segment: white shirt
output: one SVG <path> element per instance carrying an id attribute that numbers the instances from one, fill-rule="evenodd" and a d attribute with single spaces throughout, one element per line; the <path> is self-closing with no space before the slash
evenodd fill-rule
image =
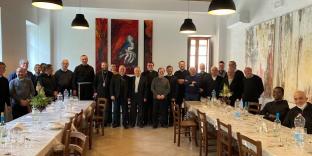
<path id="1" fill-rule="evenodd" d="M 141 77 L 135 77 L 135 93 L 138 93 L 138 89 L 140 78 Z"/>
<path id="2" fill-rule="evenodd" d="M 303 111 L 307 105 L 307 103 L 305 103 L 302 107 L 296 106 L 299 108 Z"/>
<path id="3" fill-rule="evenodd" d="M 212 76 L 212 79 L 215 81 L 217 77 L 218 76 Z"/>

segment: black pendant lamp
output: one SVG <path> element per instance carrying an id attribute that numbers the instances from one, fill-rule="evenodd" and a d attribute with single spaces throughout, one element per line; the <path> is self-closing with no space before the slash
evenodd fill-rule
<path id="1" fill-rule="evenodd" d="M 89 29 L 89 25 L 88 22 L 85 17 L 84 14 L 76 14 L 76 15 L 72 22 L 71 27 L 74 29 Z M 81 13 L 81 3 L 79 0 L 79 9 Z"/>
<path id="2" fill-rule="evenodd" d="M 62 0 L 32 0 L 32 5 L 39 8 L 53 10 L 58 10 L 63 8 L 63 4 Z"/>
<path id="3" fill-rule="evenodd" d="M 180 29 L 180 33 L 188 34 L 192 33 L 196 33 L 196 27 L 193 22 L 192 19 L 189 18 L 189 0 L 188 3 L 188 18 L 185 19 L 183 24 L 181 25 Z"/>
<path id="4" fill-rule="evenodd" d="M 235 4 L 233 0 L 212 0 L 212 2 L 210 4 L 208 11 L 209 14 L 214 15 L 227 15 L 232 14 L 236 12 L 236 8 Z"/>

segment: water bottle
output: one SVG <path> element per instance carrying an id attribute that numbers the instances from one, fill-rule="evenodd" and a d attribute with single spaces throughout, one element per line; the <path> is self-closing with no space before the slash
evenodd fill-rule
<path id="1" fill-rule="evenodd" d="M 240 101 L 237 99 L 235 103 L 235 111 L 234 115 L 236 119 L 239 119 L 241 115 L 240 108 Z"/>
<path id="2" fill-rule="evenodd" d="M 63 94 L 64 96 L 64 100 L 62 100 L 66 103 L 68 101 L 69 97 L 69 93 L 67 89 L 65 89 Z"/>
<path id="3" fill-rule="evenodd" d="M 296 143 L 299 147 L 303 147 L 304 143 L 304 132 L 305 122 L 305 118 L 303 117 L 301 113 L 300 112 L 297 116 L 296 118 L 295 116 L 294 123 L 295 129 L 294 138 Z"/>
<path id="4" fill-rule="evenodd" d="M 5 120 L 4 116 L 4 112 L 1 112 L 0 128 L 0 138 L 1 140 L 3 136 L 4 138 L 5 128 L 5 121 L 3 120 Z"/>
<path id="5" fill-rule="evenodd" d="M 1 112 L 1 115 L 0 126 L 4 126 L 5 125 L 5 121 L 4 112 Z"/>
<path id="6" fill-rule="evenodd" d="M 214 89 L 211 94 L 212 96 L 212 103 L 215 103 L 217 100 L 216 95 L 216 91 Z"/>
<path id="7" fill-rule="evenodd" d="M 276 136 L 279 136 L 279 133 L 281 128 L 280 113 L 276 113 L 276 119 L 274 121 L 273 133 L 275 133 L 272 135 Z"/>

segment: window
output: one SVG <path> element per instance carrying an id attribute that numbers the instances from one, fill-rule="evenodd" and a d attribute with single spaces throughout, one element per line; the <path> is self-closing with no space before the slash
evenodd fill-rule
<path id="1" fill-rule="evenodd" d="M 195 67 L 199 72 L 199 66 L 201 63 L 205 64 L 206 68 L 206 71 L 210 71 L 208 70 L 211 65 L 211 61 L 210 42 L 210 38 L 206 37 L 189 37 L 188 40 L 188 67 Z"/>
<path id="2" fill-rule="evenodd" d="M 29 62 L 29 68 L 32 70 L 35 64 L 40 62 L 39 58 L 38 49 L 38 26 L 35 24 L 29 21 L 26 21 L 26 27 L 27 45 L 27 58 Z"/>

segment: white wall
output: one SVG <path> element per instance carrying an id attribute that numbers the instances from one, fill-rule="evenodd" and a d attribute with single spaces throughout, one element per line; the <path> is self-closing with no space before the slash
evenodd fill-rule
<path id="1" fill-rule="evenodd" d="M 225 29 L 226 33 L 225 38 L 223 38 L 226 43 L 226 49 L 228 60 L 235 60 L 238 64 L 238 68 L 244 68 L 245 64 L 245 43 L 246 29 L 248 27 L 265 21 L 285 14 L 308 6 L 312 4 L 312 0 L 283 0 L 283 6 L 274 10 L 273 4 L 273 0 L 237 0 L 236 3 L 239 12 L 249 12 L 251 22 L 247 24 L 242 24 L 237 26 L 230 29 Z"/>
<path id="2" fill-rule="evenodd" d="M 95 18 L 124 19 L 135 19 L 140 21 L 139 26 L 139 65 L 143 68 L 143 39 L 144 35 L 143 30 L 143 19 L 150 19 L 154 21 L 153 55 L 153 60 L 155 63 L 155 67 L 164 66 L 169 64 L 173 65 L 176 70 L 177 66 L 177 62 L 180 60 L 186 60 L 187 56 L 187 36 L 179 33 L 179 29 L 187 15 L 185 12 L 144 11 L 126 10 L 100 9 L 84 9 L 84 13 L 90 25 L 90 29 L 82 31 L 72 29 L 70 25 L 74 17 L 77 12 L 77 8 L 66 8 L 62 11 L 54 12 L 53 20 L 54 26 L 53 33 L 54 39 L 53 48 L 53 64 L 59 68 L 62 59 L 67 58 L 70 60 L 70 68 L 73 69 L 76 65 L 80 64 L 79 57 L 83 54 L 87 54 L 89 57 L 89 63 L 94 66 L 95 64 Z M 190 15 L 197 27 L 198 33 L 196 34 L 205 35 L 213 35 L 215 38 L 216 30 L 215 17 L 207 15 L 206 13 L 194 13 Z M 109 23 L 109 35 L 110 33 L 110 21 Z M 110 43 L 110 34 L 108 41 Z M 109 45 L 109 54 L 110 52 L 110 44 Z M 214 45 L 215 48 L 218 45 Z M 110 53 L 109 58 L 110 60 Z"/>
<path id="3" fill-rule="evenodd" d="M 37 23 L 36 16 L 35 18 L 34 10 L 31 5 L 31 0 L 0 0 L 1 13 L 2 17 L 1 19 L 2 27 L 2 46 L 3 52 L 2 57 L 3 61 L 7 64 L 7 70 L 6 74 L 12 71 L 17 67 L 18 61 L 21 58 L 27 58 L 26 37 L 26 19 L 34 23 Z"/>

